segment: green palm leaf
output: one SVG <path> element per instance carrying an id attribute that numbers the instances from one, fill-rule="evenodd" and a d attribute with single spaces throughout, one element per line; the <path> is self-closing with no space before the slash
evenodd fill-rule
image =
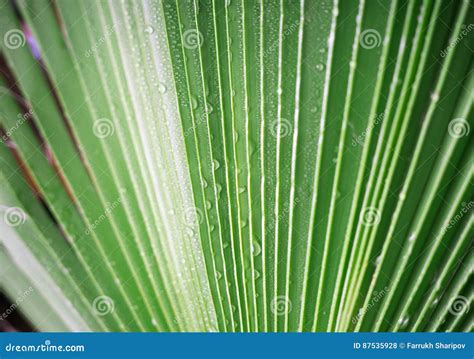
<path id="1" fill-rule="evenodd" d="M 0 86 L 1 165 L 0 288 L 19 308 L 35 329 L 49 331 L 472 331 L 472 183 L 472 110 L 474 86 L 472 40 L 474 9 L 470 1 L 413 0 L 409 1 L 299 1 L 235 0 L 53 1 L 0 0 L 1 71 Z"/>

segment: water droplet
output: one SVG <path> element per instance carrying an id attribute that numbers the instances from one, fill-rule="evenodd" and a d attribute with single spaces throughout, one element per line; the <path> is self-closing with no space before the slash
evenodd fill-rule
<path id="1" fill-rule="evenodd" d="M 214 171 L 218 169 L 220 167 L 220 163 L 216 160 L 213 160 L 213 167 Z"/>
<path id="2" fill-rule="evenodd" d="M 398 324 L 402 330 L 404 328 L 408 325 L 409 321 L 409 316 L 404 316 L 399 319 Z"/>
<path id="3" fill-rule="evenodd" d="M 324 66 L 323 64 L 318 64 L 317 66 L 316 64 L 316 69 L 319 71 L 323 71 L 325 67 Z"/>
<path id="4" fill-rule="evenodd" d="M 207 103 L 206 106 L 207 110 L 207 114 L 211 114 L 213 111 L 213 106 L 209 103 Z"/>
<path id="5" fill-rule="evenodd" d="M 377 256 L 375 260 L 375 264 L 376 266 L 380 265 L 382 258 L 382 256 L 380 255 L 378 256 Z"/>
<path id="6" fill-rule="evenodd" d="M 257 279 L 260 277 L 260 272 L 256 270 L 254 272 L 254 278 Z"/>
<path id="7" fill-rule="evenodd" d="M 254 240 L 252 243 L 252 248 L 251 246 L 253 256 L 258 256 L 261 252 L 261 248 L 260 244 L 256 241 Z"/>
<path id="8" fill-rule="evenodd" d="M 154 33 L 155 29 L 150 25 L 149 25 L 145 27 L 145 31 L 147 34 L 151 34 Z"/>
<path id="9" fill-rule="evenodd" d="M 238 188 L 238 193 L 241 194 L 245 192 L 246 191 L 246 187 L 244 186 L 242 186 Z"/>
<path id="10" fill-rule="evenodd" d="M 222 278 L 222 274 L 220 272 L 216 272 L 216 279 L 219 280 Z"/>
<path id="11" fill-rule="evenodd" d="M 197 108 L 198 104 L 198 103 L 197 99 L 193 96 L 191 98 L 191 106 L 194 111 Z"/>
<path id="12" fill-rule="evenodd" d="M 431 100 L 434 102 L 438 102 L 439 98 L 439 93 L 437 92 L 435 92 L 431 94 Z"/>
<path id="13" fill-rule="evenodd" d="M 194 234 L 194 230 L 190 227 L 186 227 L 186 232 L 189 237 L 192 237 Z"/>
<path id="14" fill-rule="evenodd" d="M 158 86 L 158 89 L 160 93 L 164 94 L 167 90 L 166 86 L 164 84 L 160 83 Z"/>

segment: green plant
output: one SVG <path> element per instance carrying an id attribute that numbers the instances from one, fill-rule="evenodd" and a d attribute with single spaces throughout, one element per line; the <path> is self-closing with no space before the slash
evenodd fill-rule
<path id="1" fill-rule="evenodd" d="M 472 331 L 473 321 L 468 309 L 472 303 L 472 144 L 470 132 L 474 83 L 472 71 L 473 7 L 470 1 L 413 0 L 409 1 L 259 1 L 255 0 L 155 1 L 0 1 L 0 49 L 4 60 L 0 99 L 1 151 L 0 287 L 13 301 L 30 286 L 19 307 L 37 330 L 157 331 Z M 30 31 L 36 43 L 26 44 L 26 31 Z"/>

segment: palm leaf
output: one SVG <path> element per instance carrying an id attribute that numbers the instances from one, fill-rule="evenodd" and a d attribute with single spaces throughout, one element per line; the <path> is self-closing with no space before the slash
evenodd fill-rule
<path id="1" fill-rule="evenodd" d="M 470 131 L 473 99 L 472 49 L 473 7 L 469 1 L 414 0 L 341 2 L 334 1 L 194 0 L 94 1 L 0 0 L 1 67 L 0 91 L 1 160 L 0 289 L 14 302 L 21 298 L 19 308 L 37 330 L 74 331 L 472 331 L 472 278 L 472 144 Z"/>

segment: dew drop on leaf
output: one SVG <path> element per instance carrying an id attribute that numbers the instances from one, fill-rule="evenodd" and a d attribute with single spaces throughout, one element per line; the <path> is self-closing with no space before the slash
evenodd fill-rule
<path id="1" fill-rule="evenodd" d="M 155 30 L 154 29 L 151 25 L 149 25 L 145 27 L 145 32 L 148 34 L 150 34 L 154 33 Z"/>
<path id="2" fill-rule="evenodd" d="M 382 257 L 380 254 L 375 260 L 375 266 L 376 266 L 380 265 L 382 258 Z"/>
<path id="3" fill-rule="evenodd" d="M 401 329 L 406 328 L 409 322 L 409 316 L 404 316 L 399 319 L 398 324 L 399 325 Z"/>
<path id="4" fill-rule="evenodd" d="M 197 99 L 193 96 L 191 98 L 191 106 L 194 111 L 198 106 L 198 103 Z"/>
<path id="5" fill-rule="evenodd" d="M 159 92 L 163 94 L 164 93 L 168 90 L 167 89 L 165 85 L 161 83 L 158 86 L 158 88 Z"/>
<path id="6" fill-rule="evenodd" d="M 252 243 L 252 255 L 254 256 L 258 256 L 261 252 L 261 247 L 258 242 L 254 240 Z"/>

